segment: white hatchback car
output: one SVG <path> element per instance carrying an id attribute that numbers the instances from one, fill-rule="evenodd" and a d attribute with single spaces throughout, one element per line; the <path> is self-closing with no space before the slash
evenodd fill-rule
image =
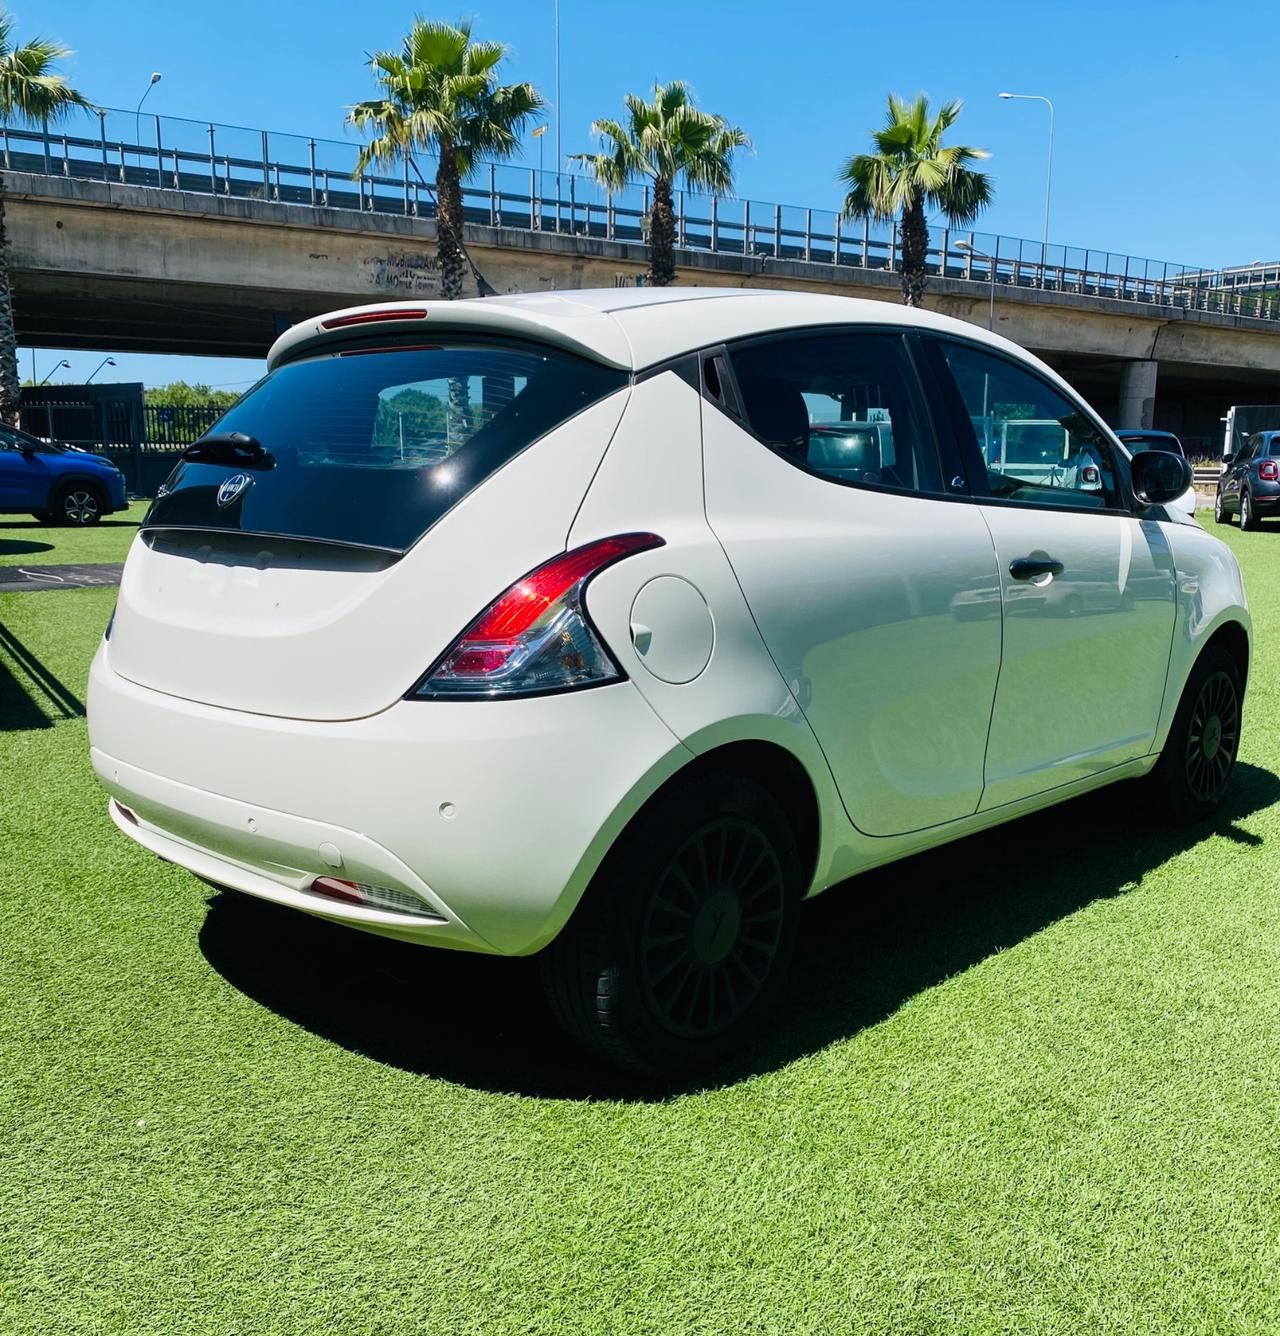
<path id="1" fill-rule="evenodd" d="M 306 321 L 277 340 L 265 377 L 179 463 L 141 525 L 89 686 L 91 752 L 121 831 L 205 880 L 368 931 L 433 945 L 512 955 L 543 952 L 549 998 L 568 1028 L 602 1055 L 640 1070 L 682 1070 L 716 1060 L 754 1028 L 778 992 L 792 946 L 799 901 L 862 871 L 1118 780 L 1147 775 L 1179 816 L 1204 814 L 1223 794 L 1236 755 L 1252 631 L 1237 563 L 1223 544 L 1165 506 L 1186 489 L 1186 461 L 1154 452 L 1132 458 L 1057 374 L 1009 342 L 954 320 L 882 303 L 779 291 L 621 290 L 359 307 Z M 1052 422 L 1090 469 L 994 468 L 988 445 L 1021 421 Z"/>

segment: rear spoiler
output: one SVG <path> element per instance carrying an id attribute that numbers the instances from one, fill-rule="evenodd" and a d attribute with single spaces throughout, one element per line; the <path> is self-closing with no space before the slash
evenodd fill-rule
<path id="1" fill-rule="evenodd" d="M 325 349 L 325 345 L 411 333 L 419 337 L 450 333 L 485 334 L 527 339 L 545 343 L 617 369 L 631 370 L 633 362 L 630 345 L 619 324 L 607 314 L 558 296 L 522 296 L 518 301 L 504 302 L 502 298 L 378 303 L 345 308 L 301 321 L 278 338 L 268 353 L 268 369 Z"/>

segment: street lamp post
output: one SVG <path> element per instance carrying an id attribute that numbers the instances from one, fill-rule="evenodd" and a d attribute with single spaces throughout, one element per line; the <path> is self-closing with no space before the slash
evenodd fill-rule
<path id="1" fill-rule="evenodd" d="M 560 0 L 555 0 L 555 110 L 556 132 L 555 143 L 557 179 L 556 184 L 556 231 L 560 231 L 561 221 L 561 172 L 563 162 L 561 136 L 562 115 L 561 110 L 561 83 Z"/>
<path id="2" fill-rule="evenodd" d="M 953 243 L 953 250 L 984 260 L 988 262 L 989 288 L 988 330 L 993 331 L 995 286 L 997 261 L 994 257 L 975 248 L 970 241 L 961 240 Z"/>
<path id="3" fill-rule="evenodd" d="M 541 229 L 542 219 L 542 212 L 541 203 L 545 188 L 544 165 L 544 149 L 543 142 L 548 128 L 548 124 L 544 123 L 532 131 L 532 137 L 538 140 L 539 152 L 538 184 L 536 193 L 537 199 L 537 216 L 532 225 L 537 229 Z"/>
<path id="4" fill-rule="evenodd" d="M 140 120 L 140 109 L 153 87 L 161 80 L 162 76 L 161 72 L 153 72 L 146 88 L 139 101 L 135 110 L 135 141 L 138 141 L 138 157 L 139 167 L 141 170 Z M 157 160 L 157 170 L 160 164 Z"/>
<path id="5" fill-rule="evenodd" d="M 39 383 L 39 385 L 43 385 L 47 383 L 53 374 L 55 374 L 59 369 L 71 367 L 68 359 L 61 359 Z"/>
<path id="6" fill-rule="evenodd" d="M 1054 121 L 1054 107 L 1052 101 L 1046 96 L 1001 92 L 998 96 L 1004 100 L 1034 100 L 1043 102 L 1049 110 L 1048 150 L 1042 250 L 1041 287 L 1046 286 L 1047 250 L 1049 239 L 1049 229 L 1053 155 Z"/>
<path id="7" fill-rule="evenodd" d="M 84 383 L 89 384 L 102 368 L 109 365 L 114 367 L 117 363 L 113 357 L 108 356 L 102 361 L 86 379 Z"/>

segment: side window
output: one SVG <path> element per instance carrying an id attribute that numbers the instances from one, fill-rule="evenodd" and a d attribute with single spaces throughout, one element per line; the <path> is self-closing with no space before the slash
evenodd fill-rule
<path id="1" fill-rule="evenodd" d="M 1104 509 L 1122 507 L 1112 451 L 1102 434 L 1074 404 L 1033 371 L 969 345 L 942 340 L 941 347 L 960 394 L 986 473 L 987 496 L 1033 506 L 1058 505 Z"/>
<path id="2" fill-rule="evenodd" d="M 0 451 L 17 451 L 17 439 L 13 433 L 0 428 Z"/>
<path id="3" fill-rule="evenodd" d="M 942 493 L 942 475 L 937 450 L 903 338 L 894 334 L 837 332 L 780 337 L 732 348 L 731 361 L 745 417 L 752 433 L 782 456 L 836 482 L 912 492 Z"/>

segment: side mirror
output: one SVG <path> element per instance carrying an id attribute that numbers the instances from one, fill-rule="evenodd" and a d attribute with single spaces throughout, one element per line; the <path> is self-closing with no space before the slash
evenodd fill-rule
<path id="1" fill-rule="evenodd" d="M 1131 467 L 1133 490 L 1140 501 L 1152 505 L 1163 505 L 1176 499 L 1194 484 L 1191 466 L 1184 457 L 1161 451 L 1145 451 L 1133 457 Z"/>
<path id="2" fill-rule="evenodd" d="M 1223 467 L 1229 467 L 1234 463 L 1236 456 L 1234 453 L 1223 455 L 1222 461 Z"/>

